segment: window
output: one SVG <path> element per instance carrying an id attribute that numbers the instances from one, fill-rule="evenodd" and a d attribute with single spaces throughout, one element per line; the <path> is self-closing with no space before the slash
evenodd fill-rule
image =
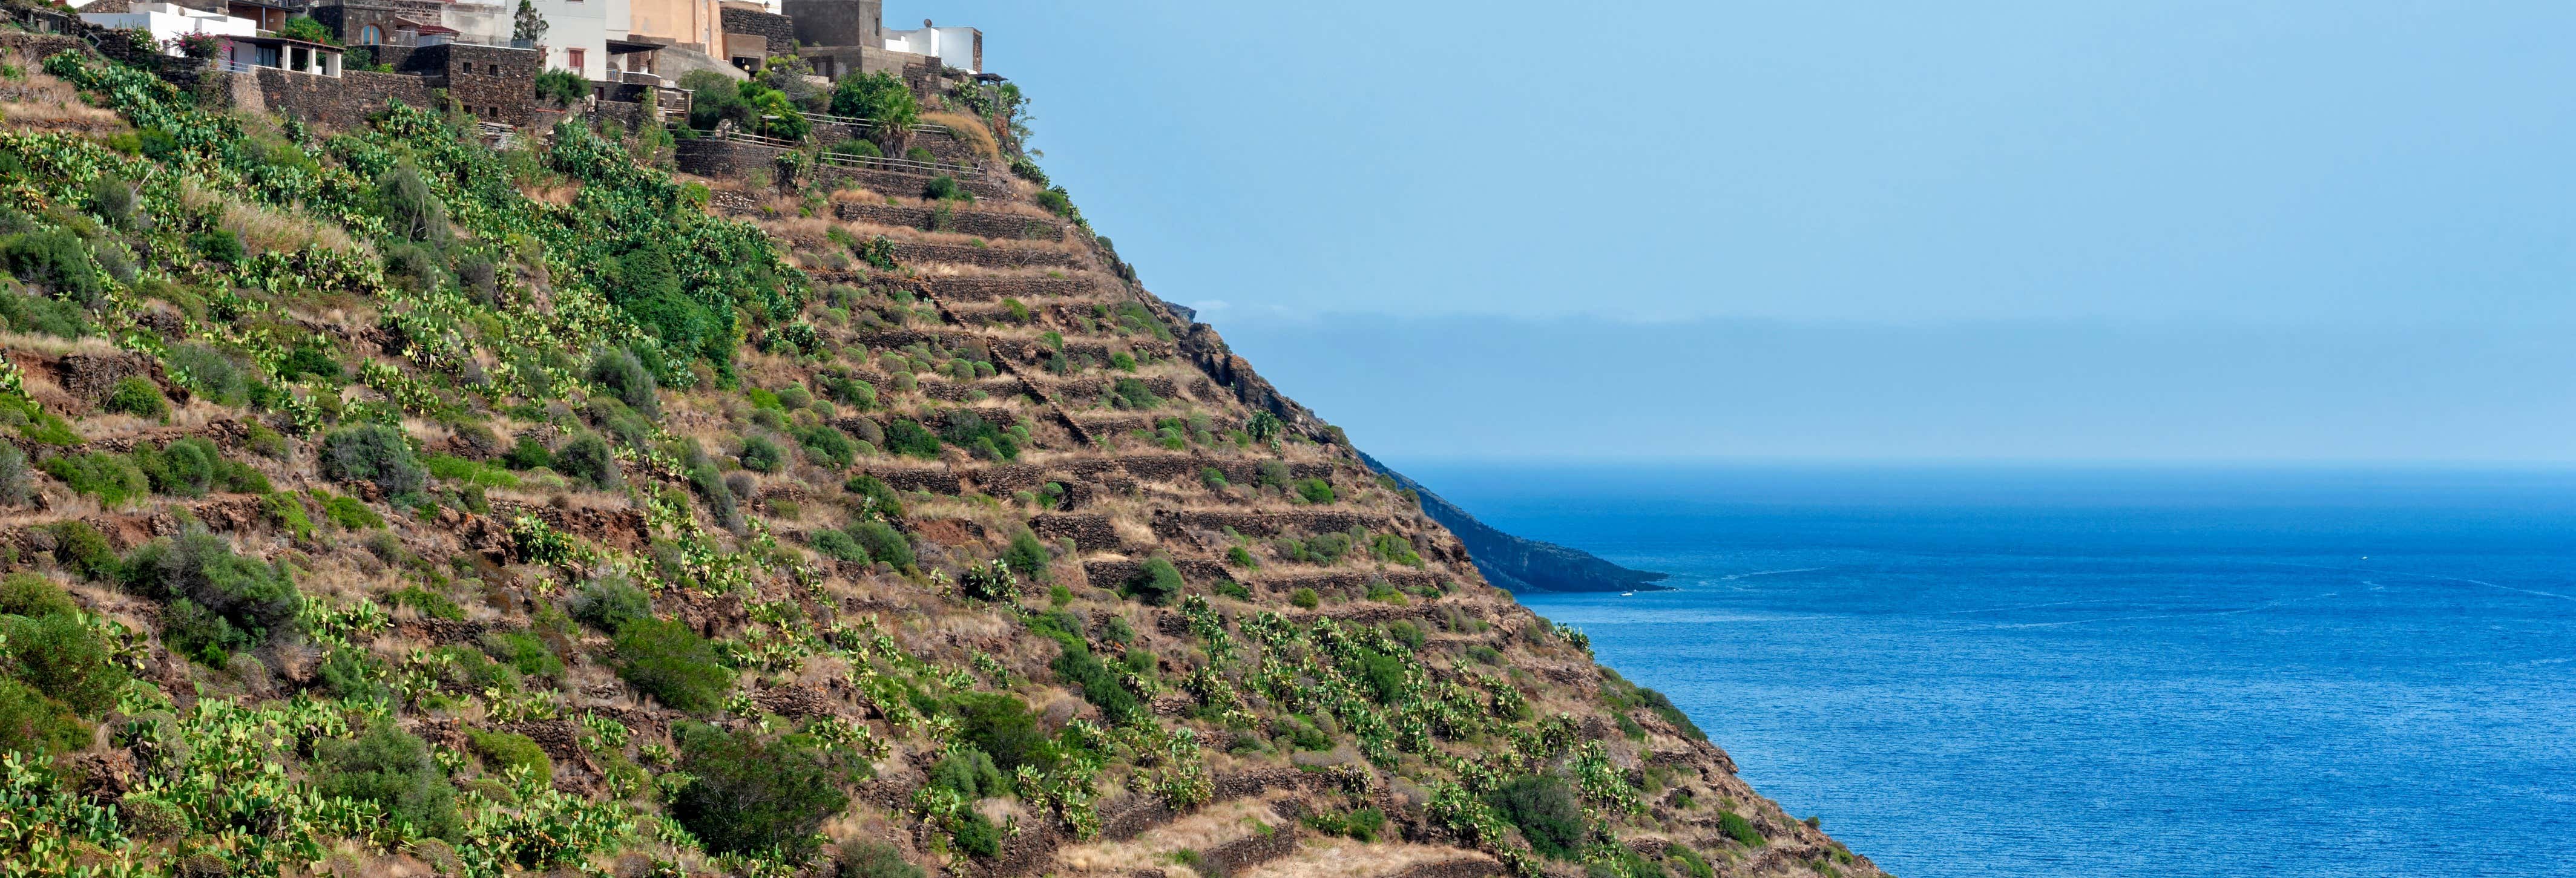
<path id="1" fill-rule="evenodd" d="M 371 45 L 380 44 L 382 40 L 382 33 L 378 26 L 370 24 L 362 28 L 359 40 L 360 44 Z"/>
<path id="2" fill-rule="evenodd" d="M 492 62 L 489 66 L 489 71 L 490 75 L 497 76 L 501 75 L 501 65 Z"/>
<path id="3" fill-rule="evenodd" d="M 577 72 L 585 71 L 585 49 L 567 49 L 568 67 Z"/>

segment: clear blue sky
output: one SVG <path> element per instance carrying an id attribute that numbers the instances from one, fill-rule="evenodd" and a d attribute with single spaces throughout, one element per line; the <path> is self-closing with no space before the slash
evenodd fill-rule
<path id="1" fill-rule="evenodd" d="M 2576 458 L 2576 411 L 2562 339 L 2576 315 L 2576 59 L 2576 5 L 2524 3 L 1797 4 L 1428 2 L 1251 4 L 1002 2 L 952 6 L 895 0 L 889 23 L 931 18 L 984 29 L 987 64 L 1034 94 L 1045 163 L 1160 296 L 1196 307 L 1281 387 L 1390 457 L 1663 457 L 2077 460 L 2528 461 Z M 1515 385 L 1593 402 L 1589 424 L 1504 405 Z"/>

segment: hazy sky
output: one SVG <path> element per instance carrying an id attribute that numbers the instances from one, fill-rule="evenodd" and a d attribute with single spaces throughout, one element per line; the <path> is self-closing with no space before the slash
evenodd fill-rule
<path id="1" fill-rule="evenodd" d="M 1281 4 L 986 2 L 955 6 L 894 0 L 889 23 L 931 18 L 984 29 L 987 65 L 1032 91 L 1046 165 L 1158 295 L 1196 307 L 1281 387 L 1387 456 L 2561 461 L 2576 456 L 2576 413 L 2558 340 L 2576 316 L 2576 92 L 2576 4 L 2486 3 L 1839 4 L 1422 2 Z M 1516 382 L 1659 406 L 1648 432 L 1617 430 L 1585 443 L 1510 408 L 1398 404 L 1395 394 L 1453 401 Z M 1680 348 L 1623 349 L 1606 337 Z M 2148 408 L 2103 404 L 2144 393 Z"/>

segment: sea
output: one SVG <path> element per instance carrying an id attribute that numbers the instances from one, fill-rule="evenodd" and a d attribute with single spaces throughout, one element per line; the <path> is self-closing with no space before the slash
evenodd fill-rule
<path id="1" fill-rule="evenodd" d="M 1599 660 L 1682 706 L 1759 790 L 1901 877 L 1989 876 L 2576 876 L 2576 471 L 2087 467 L 1415 465 L 1405 473 L 1504 531 L 1588 550 L 1623 565 L 1672 574 L 1667 592 L 1521 595 L 1536 613 L 1587 632 Z"/>

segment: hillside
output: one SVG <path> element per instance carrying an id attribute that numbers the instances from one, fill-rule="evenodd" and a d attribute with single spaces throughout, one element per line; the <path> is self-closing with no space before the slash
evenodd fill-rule
<path id="1" fill-rule="evenodd" d="M 1877 875 L 1878 869 L 1751 790 L 1687 716 L 1593 661 L 1584 635 L 1537 618 L 1479 575 L 1464 545 L 1324 424 L 1150 294 L 1032 163 L 978 137 L 939 145 L 996 172 L 967 180 L 867 170 L 826 175 L 805 151 L 720 178 L 686 178 L 725 142 L 580 117 L 491 146 L 468 115 L 397 105 L 343 131 L 238 110 L 55 38 L 8 32 L 0 158 L 0 346 L 0 656 L 0 857 L 14 874 L 1076 875 L 1081 876 Z"/>
<path id="2" fill-rule="evenodd" d="M 1513 535 L 1493 527 L 1364 452 L 1357 452 L 1358 459 L 1373 472 L 1392 481 L 1402 490 L 1413 492 L 1425 514 L 1458 537 L 1476 569 L 1491 584 L 1513 591 L 1603 592 L 1670 589 L 1656 584 L 1669 574 L 1631 570 L 1579 549 Z"/>

